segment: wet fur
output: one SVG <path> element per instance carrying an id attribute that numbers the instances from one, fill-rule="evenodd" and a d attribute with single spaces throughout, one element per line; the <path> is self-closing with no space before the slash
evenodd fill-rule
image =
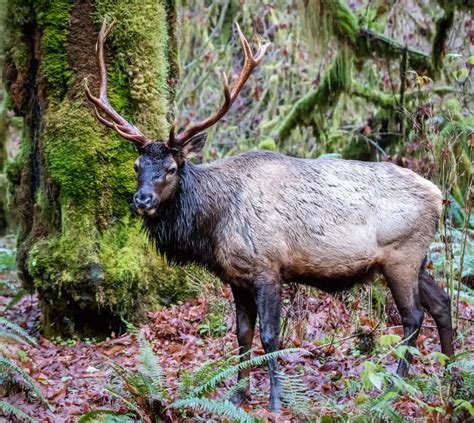
<path id="1" fill-rule="evenodd" d="M 161 204 L 154 216 L 145 216 L 145 226 L 160 251 L 173 261 L 181 264 L 194 262 L 206 267 L 230 284 L 247 284 L 254 275 L 270 270 L 280 275 L 282 281 L 291 280 L 301 281 L 328 291 L 347 289 L 362 276 L 366 279 L 406 245 L 417 259 L 419 267 L 435 231 L 441 209 L 441 194 L 434 185 L 410 171 L 388 163 L 368 163 L 333 159 L 303 160 L 268 152 L 251 152 L 205 165 L 184 164 L 180 171 L 180 183 L 173 198 Z"/>

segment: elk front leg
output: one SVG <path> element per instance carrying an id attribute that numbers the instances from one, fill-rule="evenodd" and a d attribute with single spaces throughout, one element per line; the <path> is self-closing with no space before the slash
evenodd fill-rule
<path id="1" fill-rule="evenodd" d="M 251 348 L 253 340 L 256 320 L 257 312 L 254 294 L 251 290 L 238 287 L 232 286 L 232 290 L 236 307 L 236 316 L 237 336 L 239 347 L 239 354 L 241 355 L 245 354 L 245 356 L 241 358 L 241 362 L 249 359 L 249 356 L 246 354 Z M 244 400 L 248 400 L 250 396 L 249 390 L 250 386 L 250 382 L 248 381 L 245 387 L 234 394 L 230 401 L 236 405 L 240 405 Z M 238 372 L 238 382 L 249 377 L 250 373 L 250 368 L 246 368 Z"/>
<path id="2" fill-rule="evenodd" d="M 280 314 L 281 312 L 281 299 L 280 288 L 276 280 L 268 277 L 264 277 L 256 282 L 256 299 L 259 321 L 260 337 L 265 353 L 270 353 L 276 351 L 279 347 Z M 269 374 L 270 378 L 270 395 L 269 410 L 277 412 L 281 410 L 281 386 L 280 381 L 277 376 L 278 368 L 278 364 L 276 358 L 268 361 Z"/>

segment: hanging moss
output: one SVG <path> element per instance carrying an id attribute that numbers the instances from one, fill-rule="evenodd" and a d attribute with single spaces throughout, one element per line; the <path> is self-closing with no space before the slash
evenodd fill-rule
<path id="1" fill-rule="evenodd" d="M 305 0 L 300 3 L 303 7 L 302 14 L 307 31 L 305 32 L 310 35 L 316 49 L 327 48 L 331 40 L 335 39 L 339 46 L 354 45 L 356 41 L 359 31 L 359 26 L 356 18 L 344 0 Z"/>
<path id="2" fill-rule="evenodd" d="M 353 80 L 350 94 L 351 94 L 364 99 L 371 103 L 383 108 L 393 110 L 398 107 L 399 101 L 399 96 L 391 94 L 386 93 L 372 89 L 354 81 Z"/>
<path id="3" fill-rule="evenodd" d="M 353 56 L 349 48 L 343 48 L 333 62 L 330 68 L 324 76 L 318 88 L 311 91 L 299 100 L 277 129 L 278 140 L 281 142 L 288 137 L 296 126 L 309 120 L 315 108 L 317 113 L 325 113 L 329 107 L 336 102 L 342 92 L 350 90 L 352 79 L 352 66 Z"/>

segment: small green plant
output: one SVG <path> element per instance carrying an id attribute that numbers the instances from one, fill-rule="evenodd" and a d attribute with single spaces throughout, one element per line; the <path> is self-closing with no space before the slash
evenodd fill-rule
<path id="1" fill-rule="evenodd" d="M 204 363 L 199 369 L 192 373 L 183 372 L 179 380 L 177 388 L 172 388 L 167 381 L 158 359 L 151 346 L 141 334 L 139 338 L 140 352 L 140 361 L 138 371 L 132 371 L 116 364 L 112 365 L 116 376 L 113 385 L 107 388 L 109 393 L 127 407 L 129 414 L 120 416 L 109 410 L 96 410 L 82 416 L 78 422 L 90 422 L 102 414 L 107 417 L 106 421 L 124 421 L 132 415 L 145 421 L 162 421 L 167 422 L 176 421 L 190 416 L 189 412 L 200 412 L 215 416 L 221 419 L 242 422 L 257 422 L 255 418 L 229 401 L 230 396 L 247 381 L 242 381 L 224 392 L 217 394 L 218 389 L 224 381 L 235 375 L 238 371 L 248 367 L 261 366 L 273 358 L 277 358 L 291 353 L 304 352 L 304 350 L 293 348 L 259 356 L 240 362 L 240 356 L 234 356 Z M 123 420 L 109 420 L 112 415 Z"/>
<path id="2" fill-rule="evenodd" d="M 385 335 L 380 338 L 380 358 L 374 362 L 369 360 L 364 362 L 364 369 L 361 375 L 363 387 L 366 394 L 376 394 L 362 406 L 363 415 L 372 419 L 395 421 L 405 421 L 402 417 L 393 407 L 393 402 L 402 395 L 430 415 L 449 416 L 463 420 L 469 416 L 474 416 L 473 408 L 468 406 L 474 401 L 474 379 L 473 372 L 474 366 L 473 351 L 466 351 L 451 357 L 438 352 L 433 352 L 427 355 L 422 355 L 416 348 L 401 345 L 401 337 L 394 335 Z M 392 354 L 399 358 L 405 357 L 406 353 L 418 356 L 425 366 L 432 368 L 429 376 L 424 375 L 408 378 L 402 378 L 385 370 L 381 363 L 386 356 Z"/>
<path id="3" fill-rule="evenodd" d="M 7 387 L 7 392 L 14 387 L 18 387 L 27 392 L 31 392 L 34 396 L 47 405 L 47 402 L 36 383 L 10 356 L 6 348 L 6 343 L 10 342 L 19 343 L 27 346 L 36 345 L 36 340 L 17 325 L 4 318 L 0 318 L 0 338 L 2 341 L 0 344 L 0 380 L 3 386 Z M 7 415 L 12 415 L 20 419 L 34 422 L 37 421 L 2 398 L 0 401 L 0 411 Z M 21 362 L 21 353 L 19 356 Z"/>
<path id="4" fill-rule="evenodd" d="M 217 299 L 210 304 L 208 314 L 202 323 L 197 328 L 198 333 L 202 336 L 220 337 L 224 335 L 228 330 L 225 321 L 227 306 L 227 302 L 223 299 Z"/>

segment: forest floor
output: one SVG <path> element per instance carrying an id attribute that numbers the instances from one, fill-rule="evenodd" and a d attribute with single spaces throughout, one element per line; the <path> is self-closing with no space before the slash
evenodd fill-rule
<path id="1" fill-rule="evenodd" d="M 396 313 L 388 312 L 388 321 L 382 321 L 377 315 L 376 293 L 369 288 L 342 294 L 332 295 L 306 290 L 305 295 L 297 294 L 298 307 L 291 288 L 287 288 L 285 304 L 286 322 L 294 329 L 283 334 L 283 347 L 301 347 L 311 354 L 290 354 L 281 360 L 283 371 L 288 374 L 300 374 L 309 392 L 318 399 L 317 408 L 319 414 L 329 416 L 348 415 L 363 407 L 363 403 L 377 395 L 377 389 L 368 390 L 361 387 L 361 374 L 367 360 L 379 361 L 388 373 L 396 370 L 396 357 L 392 354 L 382 354 L 377 342 L 382 334 L 402 334 Z M 20 392 L 7 396 L 9 402 L 41 422 L 76 422 L 79 416 L 92 410 L 105 409 L 127 413 L 127 407 L 111 395 L 107 388 L 114 379 L 113 362 L 126 368 L 137 369 L 139 360 L 138 331 L 111 337 L 101 342 L 91 339 L 45 339 L 38 331 L 40 316 L 37 296 L 27 295 L 11 309 L 2 314 L 38 338 L 38 345 L 26 348 L 11 345 L 11 352 L 18 362 L 38 383 L 50 406 L 50 411 L 30 395 Z M 186 371 L 192 373 L 205 362 L 234 354 L 237 347 L 232 297 L 229 288 L 213 287 L 205 295 L 150 314 L 148 321 L 137 328 L 150 342 L 161 363 L 168 385 L 176 388 L 179 379 Z M 305 421 L 286 408 L 278 415 L 270 413 L 265 408 L 269 390 L 269 382 L 266 367 L 252 369 L 252 399 L 243 409 L 265 421 L 286 422 Z M 442 393 L 438 391 L 422 404 L 415 396 L 401 395 L 390 402 L 390 407 L 409 420 L 420 418 L 435 421 L 444 421 L 438 406 L 443 405 Z M 474 304 L 460 300 L 456 344 L 457 350 L 474 350 Z M 439 349 L 438 339 L 432 318 L 426 317 L 417 346 L 423 356 Z M 438 365 L 428 365 L 416 356 L 410 373 L 415 377 L 434 378 L 443 371 Z M 0 299 L 0 311 L 12 299 L 4 294 Z M 4 268 L 3 278 L 14 278 L 14 269 Z M 254 354 L 263 354 L 256 333 Z M 235 381 L 233 377 L 223 384 L 231 387 Z M 220 306 L 219 310 L 211 306 L 217 302 Z M 303 312 L 295 316 L 296 307 Z M 216 327 L 212 319 L 221 321 Z"/>

